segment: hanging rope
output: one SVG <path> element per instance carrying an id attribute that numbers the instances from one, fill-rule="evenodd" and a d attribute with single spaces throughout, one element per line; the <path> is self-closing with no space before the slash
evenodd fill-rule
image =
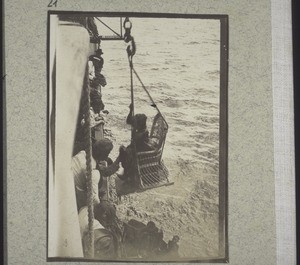
<path id="1" fill-rule="evenodd" d="M 151 96 L 149 92 L 146 88 L 138 74 L 134 68 L 132 68 L 133 71 L 136 76 L 141 84 L 143 88 L 147 94 L 150 99 L 152 103 L 152 105 L 151 106 L 155 108 L 156 108 L 156 109 L 161 116 L 164 121 L 165 121 L 167 127 L 168 129 L 168 125 L 166 121 L 160 111 L 156 104 Z"/>
<path id="2" fill-rule="evenodd" d="M 130 22 L 128 17 L 126 17 L 123 24 L 125 30 L 124 39 L 124 41 L 129 44 L 128 45 L 126 49 L 128 57 L 129 64 L 130 70 L 130 74 L 131 94 L 132 114 L 132 122 L 133 120 L 132 129 L 132 136 L 131 134 L 134 152 L 133 153 L 135 163 L 134 168 L 135 166 L 134 182 L 141 186 L 143 185 L 139 178 L 137 178 L 137 173 L 139 170 L 137 161 L 136 140 L 135 142 L 136 137 L 135 134 L 136 134 L 135 130 L 136 126 L 136 121 L 134 118 L 135 114 L 134 113 L 134 101 L 133 80 L 133 56 L 135 55 L 136 51 L 136 47 L 134 39 L 132 35 L 131 34 L 132 23 Z"/>
<path id="3" fill-rule="evenodd" d="M 133 82 L 133 56 L 134 56 L 136 51 L 136 47 L 134 39 L 131 35 L 131 33 L 132 23 L 130 22 L 128 17 L 126 17 L 123 25 L 125 30 L 124 39 L 125 42 L 129 44 L 128 45 L 126 49 L 128 57 L 129 64 L 130 70 L 130 75 L 131 91 L 131 95 L 132 113 L 132 117 L 134 117 L 134 101 Z M 131 127 L 135 127 L 135 119 L 133 119 L 134 123 Z"/>
<path id="4" fill-rule="evenodd" d="M 90 94 L 88 72 L 88 66 L 87 64 L 85 77 L 83 90 L 84 104 L 84 113 L 86 122 L 85 123 L 85 140 L 86 146 L 85 150 L 86 154 L 86 178 L 87 194 L 88 216 L 88 234 L 89 238 L 88 243 L 89 241 L 87 253 L 89 258 L 94 258 L 94 231 L 93 227 L 94 213 L 93 205 L 94 199 L 93 199 L 92 176 L 92 148 L 90 122 Z"/>
<path id="5" fill-rule="evenodd" d="M 131 95 L 132 115 L 132 144 L 134 149 L 133 152 L 133 158 L 135 165 L 134 179 L 135 183 L 139 184 L 138 190 L 145 190 L 147 189 L 171 184 L 168 178 L 169 174 L 168 170 L 162 161 L 162 157 L 166 136 L 168 129 L 168 125 L 162 114 L 133 66 L 133 57 L 136 52 L 136 47 L 134 39 L 131 34 L 132 24 L 127 16 L 123 25 L 125 30 L 124 41 L 129 44 L 126 49 L 127 52 L 130 70 Z M 134 111 L 134 100 L 133 77 L 133 72 L 137 78 L 150 99 L 152 103 L 151 106 L 156 108 L 158 114 L 154 117 L 150 135 L 154 149 L 149 151 L 141 151 L 137 152 L 136 147 L 136 121 Z M 120 188 L 117 192 L 119 196 L 128 194 L 128 191 L 124 191 Z"/>
<path id="6" fill-rule="evenodd" d="M 131 34 L 132 23 L 130 22 L 128 17 L 126 17 L 123 24 L 124 28 L 125 28 L 124 41 L 129 44 L 127 47 L 127 51 L 129 62 L 131 72 L 131 76 L 133 71 L 135 74 L 142 86 L 145 91 L 150 99 L 152 103 L 151 107 L 155 107 L 158 112 L 162 117 L 165 122 L 166 122 L 156 104 L 148 91 L 142 81 L 138 74 L 134 68 L 132 59 L 136 52 L 136 45 L 133 37 Z M 133 94 L 133 88 L 132 75 L 131 78 L 131 94 Z M 131 98 L 131 103 L 134 104 L 133 99 L 133 95 Z"/>

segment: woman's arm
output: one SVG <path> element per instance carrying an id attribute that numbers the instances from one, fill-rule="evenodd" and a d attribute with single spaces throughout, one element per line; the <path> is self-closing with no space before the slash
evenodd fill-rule
<path id="1" fill-rule="evenodd" d="M 126 122 L 127 124 L 132 125 L 133 125 L 133 116 L 132 115 L 133 109 L 132 102 L 129 106 L 130 111 L 127 117 Z"/>

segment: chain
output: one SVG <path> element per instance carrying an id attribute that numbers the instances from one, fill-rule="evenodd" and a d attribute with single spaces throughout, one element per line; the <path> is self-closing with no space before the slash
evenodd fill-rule
<path id="1" fill-rule="evenodd" d="M 129 61 L 130 67 L 133 68 L 132 61 L 134 54 L 135 56 L 136 50 L 136 45 L 133 37 L 131 34 L 132 24 L 128 17 L 126 17 L 124 21 L 123 26 L 125 30 L 124 39 L 125 42 L 128 43 L 127 49 L 126 49 Z"/>

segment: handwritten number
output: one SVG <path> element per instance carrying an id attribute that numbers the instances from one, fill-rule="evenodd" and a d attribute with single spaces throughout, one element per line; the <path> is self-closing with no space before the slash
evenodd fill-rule
<path id="1" fill-rule="evenodd" d="M 51 0 L 49 4 L 48 3 L 48 7 L 53 7 L 53 6 L 57 7 L 57 4 L 58 0 Z"/>

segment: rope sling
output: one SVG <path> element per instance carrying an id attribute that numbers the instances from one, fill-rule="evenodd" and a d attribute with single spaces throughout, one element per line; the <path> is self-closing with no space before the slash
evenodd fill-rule
<path id="1" fill-rule="evenodd" d="M 132 141 L 134 149 L 133 157 L 135 169 L 134 172 L 134 180 L 139 190 L 143 190 L 160 186 L 171 184 L 168 179 L 169 174 L 167 169 L 162 160 L 162 155 L 168 129 L 168 125 L 156 104 L 133 66 L 133 57 L 136 51 L 136 47 L 134 39 L 131 35 L 132 24 L 127 17 L 124 22 L 125 33 L 124 38 L 125 42 L 128 43 L 127 52 L 130 70 L 131 95 L 132 113 L 132 117 L 133 123 L 131 128 L 132 132 Z M 158 112 L 153 121 L 149 137 L 154 144 L 154 150 L 149 151 L 137 152 L 136 147 L 136 121 L 133 117 L 135 116 L 134 111 L 134 99 L 133 78 L 133 74 L 135 74 L 152 103 L 151 106 L 155 108 Z"/>

